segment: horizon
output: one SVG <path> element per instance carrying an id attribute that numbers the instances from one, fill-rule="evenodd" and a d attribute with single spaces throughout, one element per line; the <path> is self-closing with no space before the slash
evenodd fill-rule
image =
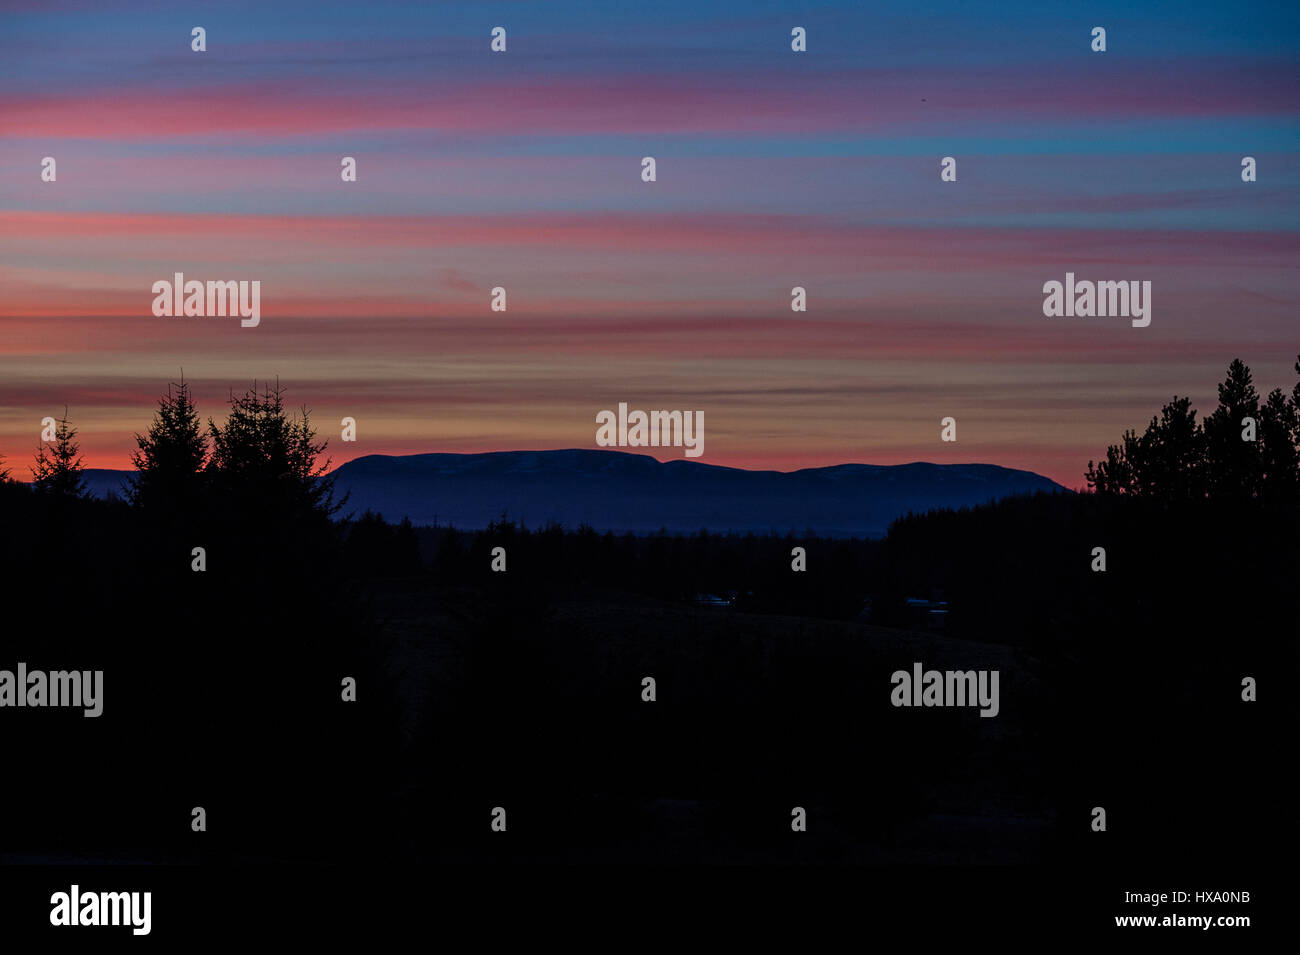
<path id="1" fill-rule="evenodd" d="M 1034 474 L 1038 473 L 1024 469 L 1010 468 L 991 462 L 968 461 L 943 463 L 919 460 L 887 465 L 858 461 L 848 461 L 830 465 L 784 470 L 769 468 L 747 468 L 678 457 L 659 457 L 652 454 L 613 448 L 570 448 L 523 448 L 477 452 L 433 451 L 418 451 L 401 454 L 393 454 L 382 452 L 369 452 L 336 462 L 331 459 L 327 474 L 331 474 L 345 465 L 368 458 L 405 458 L 438 455 L 467 457 L 471 456 L 560 453 L 573 451 L 587 453 L 624 455 L 650 458 L 662 464 L 668 464 L 676 461 L 708 467 L 757 473 L 793 474 L 813 470 L 824 470 L 842 467 L 859 467 L 899 468 L 919 465 L 949 468 L 972 467 L 991 467 Z M 136 467 L 112 468 L 84 465 L 83 470 L 128 473 L 138 471 Z M 1080 490 L 1059 485 L 1064 489 L 1076 491 Z M 29 479 L 19 479 L 29 484 Z M 6 461 L 8 467 L 13 463 Z"/>
<path id="2" fill-rule="evenodd" d="M 280 377 L 328 435 L 345 415 L 358 420 L 358 445 L 339 454 L 474 453 L 592 445 L 592 414 L 624 400 L 636 407 L 703 409 L 710 425 L 704 462 L 753 470 L 973 460 L 1036 473 L 1077 490 L 1088 463 L 1177 394 L 1206 410 L 1230 360 L 1244 359 L 1262 391 L 1293 384 L 1295 209 L 1300 196 L 1300 16 L 1291 4 L 1096 4 L 1084 19 L 1068 5 L 1019 3 L 995 21 L 955 0 L 892 12 L 841 2 L 814 9 L 775 3 L 612 7 L 593 20 L 585 3 L 511 6 L 493 13 L 473 4 L 232 4 L 165 15 L 141 0 L 110 10 L 56 5 L 7 12 L 0 50 L 0 452 L 14 463 L 38 443 L 39 421 L 68 405 L 88 467 L 122 469 L 165 384 L 182 368 L 205 415 L 218 413 L 233 382 Z M 1042 288 L 1073 273 L 1082 281 L 1151 281 L 1149 328 L 1119 318 L 1046 318 Z M 180 273 L 199 281 L 259 281 L 260 319 L 154 316 L 152 284 Z M 1108 25 L 1111 49 L 1089 51 L 1092 21 Z M 792 54 L 788 32 L 795 21 L 808 29 L 808 52 Z M 507 53 L 487 48 L 496 19 L 510 29 Z M 959 421 L 957 444 L 939 443 L 943 417 Z M 209 49 L 190 50 L 189 27 L 202 21 Z M 1258 159 L 1258 181 L 1241 181 L 1241 157 Z M 943 156 L 957 158 L 957 181 L 940 181 Z M 657 181 L 640 180 L 644 155 L 657 157 Z M 357 181 L 340 180 L 342 156 L 357 159 Z M 44 156 L 58 159 L 57 181 L 40 180 Z M 792 288 L 806 288 L 807 312 L 791 311 Z M 495 287 L 508 290 L 506 311 L 489 306 Z"/>
<path id="3" fill-rule="evenodd" d="M 787 536 L 796 531 L 831 539 L 873 539 L 883 537 L 893 522 L 905 515 L 974 507 L 1037 493 L 1072 495 L 1076 492 L 1032 472 L 983 463 L 943 464 L 920 462 L 886 466 L 850 462 L 830 467 L 782 471 L 742 469 L 684 458 L 666 460 L 626 450 L 570 448 L 466 453 L 435 452 L 407 455 L 365 454 L 330 469 L 336 498 L 349 504 L 331 519 L 348 521 L 368 512 L 395 524 L 407 518 L 416 526 L 483 530 L 506 514 L 523 526 L 589 527 L 612 533 L 692 535 L 705 527 L 716 533 Z M 84 495 L 90 498 L 128 497 L 139 470 L 93 469 L 83 471 Z"/>

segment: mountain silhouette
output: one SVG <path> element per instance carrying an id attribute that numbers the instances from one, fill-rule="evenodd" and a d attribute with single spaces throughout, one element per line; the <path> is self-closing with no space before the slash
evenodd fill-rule
<path id="1" fill-rule="evenodd" d="M 827 536 L 882 536 L 893 519 L 912 512 L 977 505 L 1016 494 L 1066 491 L 1060 485 L 1036 473 L 985 464 L 942 465 L 922 462 L 891 466 L 848 464 L 789 472 L 744 470 L 679 459 L 661 462 L 647 455 L 608 450 L 571 449 L 463 454 L 367 455 L 336 468 L 337 491 L 350 493 L 346 511 L 358 514 L 369 508 L 393 522 L 407 516 L 414 524 L 450 524 L 463 529 L 479 529 L 504 515 L 534 527 L 553 520 L 573 529 L 584 523 L 600 531 L 651 533 L 665 527 L 669 532 L 803 532 L 810 529 Z M 87 469 L 83 476 L 92 495 L 118 491 L 132 472 Z"/>

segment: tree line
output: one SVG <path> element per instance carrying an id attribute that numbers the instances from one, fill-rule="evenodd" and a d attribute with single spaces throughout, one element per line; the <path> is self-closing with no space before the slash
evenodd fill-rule
<path id="1" fill-rule="evenodd" d="M 385 814 L 369 807 L 390 790 L 383 781 L 397 771 L 396 694 L 391 691 L 383 639 L 349 571 L 338 497 L 307 409 L 291 413 L 279 382 L 231 394 L 225 421 L 201 420 L 188 382 L 168 388 L 147 431 L 135 436 L 134 473 L 120 496 L 97 499 L 87 494 L 78 435 L 66 412 L 35 459 L 31 485 L 9 479 L 0 484 L 0 523 L 12 545 L 0 551 L 0 574 L 18 597 L 7 606 L 6 657 L 36 667 L 104 670 L 107 700 L 101 738 L 91 747 L 82 746 L 81 728 L 44 718 L 18 730 L 11 742 L 14 758 L 45 767 L 45 780 L 25 797 L 22 813 L 33 835 L 53 833 L 88 852 L 100 846 L 143 844 L 187 857 L 200 844 L 187 839 L 189 808 L 202 805 L 222 820 L 222 852 L 264 853 L 286 820 L 285 852 L 309 857 L 327 850 L 312 833 L 330 831 L 343 841 Z M 112 779 L 122 772 L 123 753 L 148 754 L 130 767 L 138 786 L 103 790 L 83 813 L 73 806 L 87 779 Z M 368 705 L 349 708 L 339 702 L 344 677 L 362 686 Z M 78 760 L 52 762 L 47 754 L 78 745 Z"/>
<path id="2" fill-rule="evenodd" d="M 136 434 L 132 461 L 138 472 L 128 492 L 130 503 L 164 518 L 195 511 L 213 496 L 302 516 L 333 517 L 345 502 L 335 500 L 328 459 L 320 460 L 327 443 L 316 441 L 306 407 L 296 416 L 287 411 L 280 382 L 229 396 L 230 410 L 225 424 L 200 419 L 189 385 L 182 380 L 161 397 L 153 421 L 145 435 Z M 1090 460 L 1085 476 L 1089 488 L 1099 494 L 1176 501 L 1215 498 L 1294 502 L 1300 494 L 1300 380 L 1288 394 L 1276 387 L 1262 401 L 1249 368 L 1237 358 L 1218 387 L 1219 406 L 1199 423 L 1190 398 L 1174 396 L 1140 433 L 1128 429 L 1099 462 Z M 52 440 L 39 446 L 32 468 L 32 490 L 58 497 L 84 496 L 83 466 L 76 435 L 65 410 Z M 0 454 L 0 481 L 13 480 Z M 1294 367 L 1300 376 L 1300 356 Z"/>
<path id="3" fill-rule="evenodd" d="M 202 422 L 186 385 L 168 390 L 148 431 L 136 437 L 136 475 L 122 500 L 86 499 L 75 431 L 64 418 L 33 485 L 0 485 L 0 523 L 15 546 L 0 550 L 0 575 L 12 589 L 6 657 L 39 668 L 104 669 L 107 707 L 87 747 L 80 719 L 59 722 L 23 709 L 6 754 L 13 764 L 42 767 L 33 786 L 7 794 L 26 826 L 12 841 L 48 847 L 51 832 L 74 848 L 145 846 L 173 857 L 442 858 L 450 845 L 470 859 L 493 857 L 469 842 L 484 804 L 583 815 L 628 833 L 652 798 L 692 799 L 746 820 L 742 838 L 792 799 L 818 799 L 846 831 L 860 819 L 864 844 L 877 837 L 862 807 L 877 798 L 885 818 L 924 812 L 938 785 L 995 785 L 1058 814 L 1054 839 L 1078 860 L 1103 851 L 1078 820 L 1109 791 L 1197 792 L 1150 809 L 1144 832 L 1169 834 L 1161 849 L 1230 856 L 1249 833 L 1227 826 L 1186 841 L 1205 805 L 1239 805 L 1237 774 L 1206 772 L 1205 751 L 1267 774 L 1272 726 L 1294 725 L 1295 705 L 1273 676 L 1294 671 L 1297 605 L 1288 598 L 1300 560 L 1300 518 L 1286 499 L 1278 425 L 1295 398 L 1258 402 L 1257 442 L 1241 440 L 1250 376 L 1235 362 L 1221 395 L 1234 440 L 1258 457 L 1249 496 L 1218 472 L 1234 463 L 1219 425 L 1148 431 L 1109 452 L 1093 494 L 1041 495 L 899 519 L 882 542 L 719 534 L 623 536 L 501 522 L 477 531 L 390 525 L 374 514 L 345 522 L 307 413 L 289 414 L 279 384 L 232 396 L 228 420 Z M 1013 735 L 977 768 L 959 759 L 984 728 L 893 710 L 873 678 L 922 655 L 932 665 L 954 646 L 997 643 L 1014 654 L 1024 685 L 1008 685 L 997 728 Z M 905 598 L 941 592 L 950 605 L 946 634 L 907 637 L 805 619 L 859 617 L 864 594 L 874 594 L 872 623 L 909 628 Z M 1185 440 L 1204 492 L 1174 492 L 1176 473 L 1154 478 L 1160 456 Z M 662 608 L 702 590 L 737 596 L 732 610 Z M 188 827 L 190 806 L 206 806 L 220 838 L 196 841 Z M 87 802 L 85 779 L 113 779 L 133 753 L 130 787 L 105 787 Z M 1124 744 L 1145 727 L 1174 727 L 1153 747 Z M 662 703 L 642 704 L 638 682 L 648 673 L 658 677 Z M 1241 703 L 1242 677 L 1260 678 L 1261 704 Z M 488 570 L 494 546 L 507 547 L 509 573 Z M 791 572 L 793 545 L 808 549 L 808 572 Z M 758 790 L 773 802 L 751 818 L 744 806 Z M 342 701 L 342 678 L 355 678 L 360 704 Z M 1259 839 L 1277 814 L 1251 813 Z M 193 547 L 206 548 L 206 572 L 193 572 Z M 1104 573 L 1092 567 L 1096 547 L 1109 556 Z M 1142 477 L 1125 484 L 1112 460 Z M 49 759 L 75 746 L 77 760 Z"/>
<path id="4" fill-rule="evenodd" d="M 1259 499 L 1272 503 L 1295 503 L 1300 494 L 1300 380 L 1288 395 L 1276 387 L 1261 401 L 1249 368 L 1239 358 L 1230 364 L 1225 380 L 1218 386 L 1218 407 L 1200 423 L 1188 397 L 1174 396 L 1149 423 L 1142 433 L 1126 430 L 1119 444 L 1109 445 L 1104 461 L 1090 462 L 1086 475 L 1088 486 L 1099 494 L 1176 501 L 1212 498 L 1235 500 Z M 1294 368 L 1300 376 L 1300 357 Z"/>
<path id="5" fill-rule="evenodd" d="M 306 408 L 293 416 L 284 405 L 285 389 L 278 382 L 229 396 L 229 416 L 221 425 L 209 417 L 206 428 L 200 418 L 189 384 L 182 380 L 161 397 L 152 423 L 145 434 L 136 434 L 132 462 L 138 472 L 127 492 L 130 504 L 163 517 L 191 512 L 214 496 L 255 499 L 302 514 L 335 515 L 342 503 L 333 500 L 333 480 L 326 475 L 330 460 L 319 460 L 327 443 L 316 441 Z M 85 495 L 84 468 L 77 437 L 66 410 L 57 422 L 52 441 L 42 443 L 34 457 L 31 486 L 35 492 L 74 499 Z M 0 456 L 0 479 L 12 480 L 11 473 Z"/>

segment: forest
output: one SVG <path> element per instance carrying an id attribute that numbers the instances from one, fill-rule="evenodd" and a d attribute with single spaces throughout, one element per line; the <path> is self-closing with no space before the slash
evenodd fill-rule
<path id="1" fill-rule="evenodd" d="M 1269 844 L 1291 831 L 1280 726 L 1295 726 L 1296 569 L 1300 569 L 1300 385 L 1261 396 L 1239 360 L 1219 387 L 1219 404 L 1203 420 L 1178 396 L 1087 466 L 1088 493 L 1009 498 L 981 507 L 906 516 L 881 541 L 715 534 L 627 536 L 501 520 L 484 529 L 422 527 L 352 512 L 334 494 L 324 444 L 278 383 L 231 395 L 225 422 L 202 421 L 186 383 L 169 387 L 135 449 L 136 480 L 121 498 L 86 497 L 76 430 L 66 414 L 33 460 L 33 481 L 0 480 L 1 573 L 8 596 L 0 667 L 103 673 L 101 717 L 31 708 L 4 711 L 8 758 L 26 783 L 5 788 L 5 817 L 25 820 L 0 849 L 8 858 L 164 861 L 227 860 L 981 862 L 1121 863 L 1158 849 L 1171 859 L 1230 860 L 1244 839 Z M 918 664 L 1001 672 L 998 715 L 890 707 L 890 673 Z M 941 632 L 917 627 L 908 599 L 941 598 L 949 609 Z M 1107 806 L 1113 830 L 1100 842 L 1087 824 L 1093 807 Z M 791 807 L 807 810 L 807 839 L 791 839 Z M 509 810 L 509 840 L 488 826 L 497 808 Z M 727 595 L 726 606 L 699 606 L 700 593 Z M 492 571 L 494 547 L 508 553 L 508 571 Z M 793 548 L 806 549 L 807 571 L 792 571 Z M 658 685 L 654 702 L 642 698 L 646 676 Z M 202 806 L 208 829 L 190 826 Z"/>

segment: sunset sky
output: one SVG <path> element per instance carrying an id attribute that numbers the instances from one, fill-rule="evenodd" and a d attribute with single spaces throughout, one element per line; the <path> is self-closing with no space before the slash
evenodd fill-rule
<path id="1" fill-rule="evenodd" d="M 1292 385 L 1300 337 L 1300 4 L 1272 3 L 1088 3 L 506 2 L 448 3 L 49 3 L 0 1 L 0 455 L 25 479 L 42 418 L 68 408 L 89 467 L 124 467 L 160 393 L 185 370 L 204 414 L 221 418 L 227 392 L 278 375 L 293 405 L 308 405 L 336 463 L 364 454 L 595 447 L 596 412 L 615 407 L 704 410 L 705 463 L 783 470 L 840 463 L 985 462 L 1035 470 L 1071 487 L 1126 427 L 1140 427 L 1176 392 L 1207 413 L 1229 360 L 1244 358 L 1262 391 Z M 242 329 L 237 318 L 155 318 L 151 286 L 178 271 L 193 279 L 261 281 L 261 326 Z M 1042 284 L 1070 271 L 1080 279 L 1152 281 L 1152 322 L 1044 317 Z M 338 441 L 341 417 L 357 418 L 358 442 Z M 958 182 L 940 182 L 942 156 L 957 157 Z M 940 418 L 957 418 L 958 442 L 940 442 Z M 340 181 L 341 157 L 357 157 L 358 182 Z M 791 287 L 807 287 L 808 312 L 790 311 Z M 488 50 L 493 26 L 507 28 L 508 52 Z M 1241 157 L 1258 159 L 1258 182 L 1241 182 Z M 790 51 L 793 26 L 807 28 L 808 53 Z M 492 287 L 507 288 L 508 312 L 489 310 Z M 658 182 L 641 182 L 641 157 L 656 157 Z M 191 52 L 191 27 L 207 29 L 207 53 Z M 1106 27 L 1108 52 L 1090 51 L 1092 27 Z M 57 182 L 40 181 L 44 156 L 56 158 Z"/>

